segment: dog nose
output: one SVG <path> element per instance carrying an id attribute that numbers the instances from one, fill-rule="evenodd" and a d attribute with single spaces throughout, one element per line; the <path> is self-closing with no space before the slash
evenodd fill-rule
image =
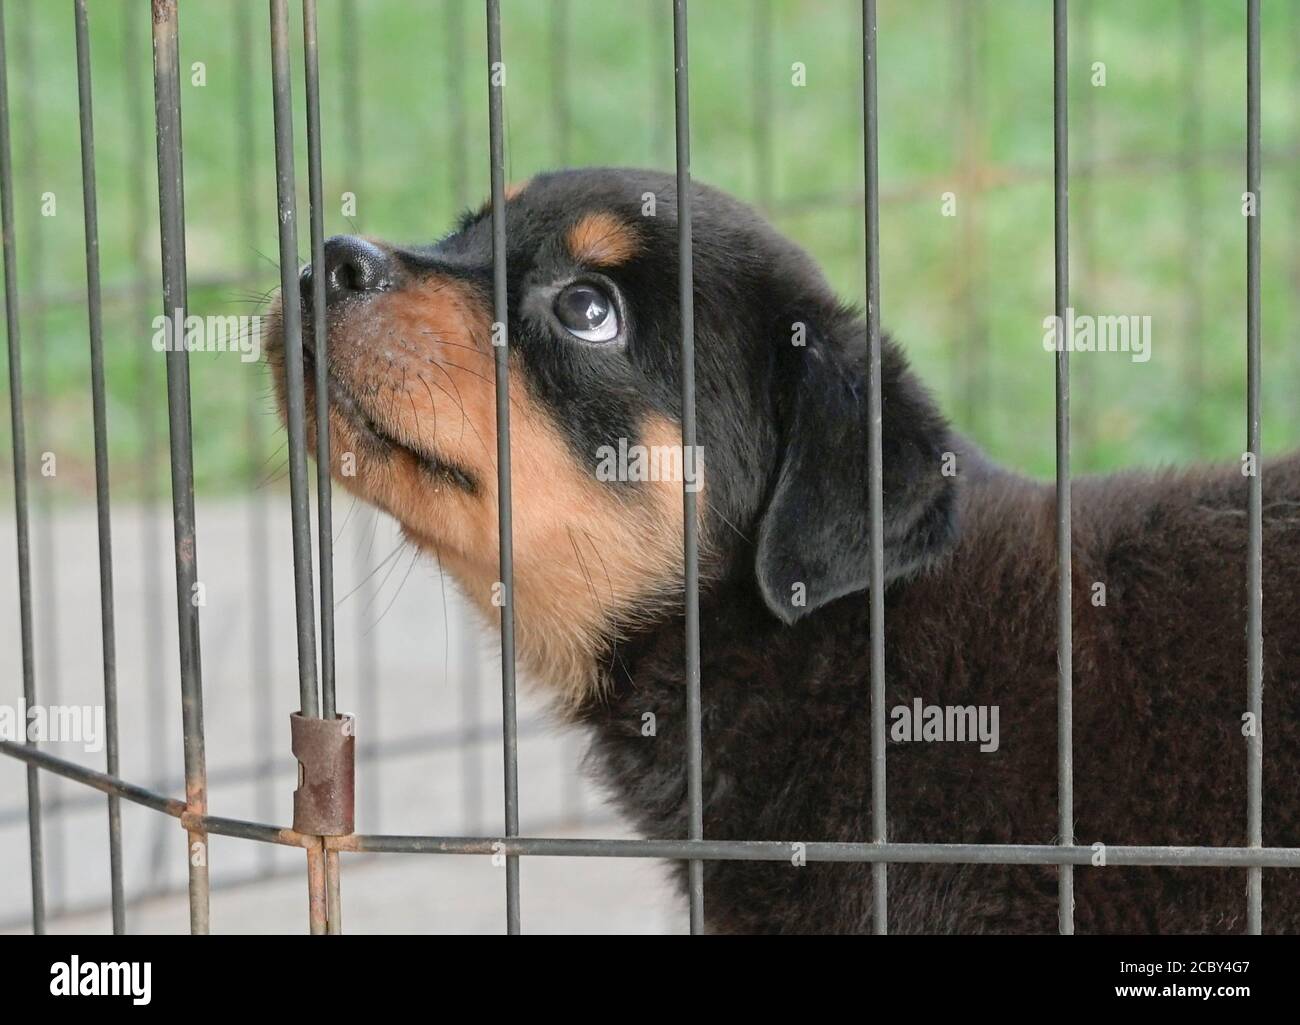
<path id="1" fill-rule="evenodd" d="M 392 261 L 389 255 L 378 247 L 358 237 L 339 235 L 326 240 L 324 247 L 325 299 L 327 308 L 337 302 L 350 296 L 385 290 L 392 286 Z M 315 298 L 313 265 L 309 264 L 300 272 L 300 292 L 304 304 L 309 310 Z"/>

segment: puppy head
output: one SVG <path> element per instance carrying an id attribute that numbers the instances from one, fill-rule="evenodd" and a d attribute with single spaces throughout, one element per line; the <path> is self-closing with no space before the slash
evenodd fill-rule
<path id="1" fill-rule="evenodd" d="M 676 190 L 671 175 L 593 168 L 542 175 L 511 191 L 506 205 L 510 441 L 516 627 L 520 657 L 531 674 L 574 703 L 597 695 L 604 665 L 621 639 L 673 615 L 682 599 L 682 488 L 697 490 L 705 587 L 724 577 L 747 580 L 786 623 L 867 584 L 865 358 L 862 324 L 839 304 L 810 258 L 740 203 L 700 185 L 692 197 L 698 451 L 681 449 L 681 381 Z M 486 614 L 499 604 L 496 361 L 500 334 L 493 324 L 491 215 L 484 207 L 436 244 L 409 248 L 339 236 L 325 246 L 332 473 L 348 489 L 394 515 L 409 539 L 437 558 Z M 951 487 L 939 470 L 947 429 L 890 345 L 883 365 L 887 571 L 891 578 L 913 570 L 942 551 L 951 532 Z M 304 279 L 304 363 L 309 421 L 315 404 L 316 347 L 311 332 L 312 283 Z M 284 407 L 284 342 L 274 331 L 267 351 Z"/>

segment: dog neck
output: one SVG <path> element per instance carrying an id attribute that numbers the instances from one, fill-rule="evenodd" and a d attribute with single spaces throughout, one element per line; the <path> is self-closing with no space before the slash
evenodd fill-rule
<path id="1" fill-rule="evenodd" d="M 754 737 L 786 735 L 772 723 L 795 724 L 818 719 L 817 703 L 862 702 L 864 717 L 868 683 L 869 603 L 865 592 L 847 596 L 789 626 L 781 622 L 766 605 L 742 552 L 734 559 L 731 571 L 700 592 L 702 718 L 705 724 L 706 806 L 729 788 L 728 774 L 764 773 L 760 764 L 775 754 Z M 686 660 L 684 617 L 679 606 L 672 614 L 606 647 L 598 668 L 602 683 L 586 701 L 568 711 L 572 720 L 590 729 L 594 771 L 644 836 L 686 836 L 685 776 L 690 742 L 686 712 Z M 963 481 L 961 508 L 978 521 L 992 498 L 1038 486 L 997 466 L 965 439 L 955 438 Z M 920 647 L 941 663 L 945 646 L 954 650 L 966 643 L 959 637 L 938 638 L 929 624 L 902 615 L 888 618 L 887 635 L 904 649 Z M 889 607 L 900 606 L 914 588 L 942 591 L 952 569 L 946 560 L 914 579 L 895 582 L 886 593 Z M 748 821 L 749 813 L 731 820 Z"/>

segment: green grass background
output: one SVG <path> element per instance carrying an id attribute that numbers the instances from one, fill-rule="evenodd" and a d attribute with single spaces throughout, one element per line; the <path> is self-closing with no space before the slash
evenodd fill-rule
<path id="1" fill-rule="evenodd" d="M 1072 271 L 1074 306 L 1082 313 L 1151 315 L 1153 359 L 1140 365 L 1117 353 L 1074 358 L 1075 470 L 1237 458 L 1245 444 L 1244 1 L 1222 0 L 1073 0 L 1071 57 Z M 1041 348 L 1042 318 L 1052 311 L 1052 40 L 1050 0 L 879 0 L 882 318 L 960 426 L 1003 462 L 1045 476 L 1053 467 L 1053 358 Z M 766 198 L 777 224 L 814 253 L 846 300 L 863 298 L 860 4 L 855 0 L 773 0 L 770 54 L 756 61 L 755 20 L 763 0 L 695 0 L 690 19 L 694 174 L 754 202 Z M 320 0 L 326 232 L 357 231 L 413 243 L 438 237 L 463 205 L 482 201 L 488 180 L 483 4 L 477 0 L 355 0 L 356 23 L 347 22 L 344 0 Z M 29 464 L 54 451 L 59 473 L 38 491 L 44 498 L 83 499 L 93 488 L 76 73 L 71 0 L 6 0 L 6 13 Z M 672 166 L 672 51 L 668 0 L 567 0 L 563 33 L 554 28 L 558 0 L 502 0 L 510 180 L 565 163 Z M 160 296 L 148 4 L 141 0 L 90 2 L 113 484 L 118 496 L 165 487 L 165 410 L 161 359 L 149 346 Z M 249 313 L 278 280 L 267 4 L 261 0 L 181 0 L 181 67 L 202 62 L 206 84 L 182 84 L 188 259 L 192 313 Z M 1277 455 L 1300 439 L 1300 348 L 1297 343 L 1300 225 L 1300 2 L 1263 0 L 1263 342 L 1265 451 Z M 197 482 L 203 493 L 238 491 L 277 477 L 284 446 L 262 370 L 227 354 L 191 356 Z M 300 9 L 291 3 L 301 255 L 308 253 Z M 242 86 L 252 91 L 252 120 L 237 116 Z M 941 195 L 957 193 L 958 217 L 941 217 Z M 356 193 L 357 217 L 342 217 L 339 196 Z M 0 429 L 0 461 L 11 459 L 7 417 Z M 464 103 L 465 133 L 457 132 L 452 95 Z M 347 134 L 349 103 L 360 113 L 360 133 Z M 1094 61 L 1105 62 L 1105 87 L 1091 85 Z M 43 194 L 55 194 L 55 216 L 41 216 Z M 806 86 L 791 84 L 795 61 L 806 67 Z M 1201 24 L 1199 51 L 1189 50 L 1193 18 Z M 162 473 L 148 470 L 149 452 L 163 452 Z M 762 166 L 771 166 L 770 196 L 762 196 Z M 239 45 L 242 17 L 254 45 Z"/>

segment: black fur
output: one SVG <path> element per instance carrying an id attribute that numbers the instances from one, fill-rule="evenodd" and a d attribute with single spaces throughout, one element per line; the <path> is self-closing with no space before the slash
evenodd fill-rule
<path id="1" fill-rule="evenodd" d="M 698 437 L 705 451 L 705 584 L 700 600 L 706 838 L 859 841 L 870 838 L 865 333 L 861 320 L 840 305 L 811 259 L 740 203 L 702 185 L 693 193 Z M 887 710 L 913 704 L 999 706 L 1000 748 L 983 754 L 974 743 L 890 742 L 888 753 L 889 839 L 899 841 L 1052 844 L 1057 832 L 1054 491 L 991 463 L 948 426 L 889 341 L 882 360 Z M 1245 478 L 1234 465 L 1217 470 L 1132 474 L 1074 482 L 1074 769 L 1077 842 L 1242 846 L 1246 833 Z M 512 340 L 529 381 L 586 465 L 600 445 L 636 435 L 648 414 L 681 417 L 674 180 L 652 172 L 594 169 L 537 177 L 507 207 Z M 600 654 L 609 686 L 575 713 L 590 732 L 592 771 L 646 837 L 687 836 L 682 620 L 672 606 Z M 1295 669 L 1300 643 L 1300 458 L 1265 466 L 1265 843 L 1300 847 Z M 869 865 L 706 862 L 706 920 L 714 931 L 856 932 L 870 927 Z M 1058 872 L 1050 867 L 894 865 L 888 870 L 892 932 L 1055 931 Z M 1245 869 L 1079 867 L 1075 879 L 1078 931 L 1242 931 L 1245 911 Z M 566 227 L 588 210 L 612 210 L 637 227 L 636 256 L 602 272 L 618 288 L 632 324 L 625 348 L 563 345 L 530 314 L 530 295 L 566 268 L 560 240 Z M 402 251 L 409 268 L 433 267 L 477 281 L 486 295 L 491 263 L 489 226 L 481 213 L 436 247 Z M 1269 931 L 1300 931 L 1300 884 L 1294 871 L 1264 871 L 1264 924 Z M 1106 585 L 1105 606 L 1091 601 L 1095 582 Z M 656 733 L 643 735 L 644 713 L 654 713 Z"/>
<path id="2" fill-rule="evenodd" d="M 701 187 L 694 200 L 700 437 L 706 453 L 714 584 L 701 595 L 705 834 L 709 838 L 862 841 L 870 835 L 864 324 L 841 308 L 810 261 L 732 200 Z M 900 842 L 1052 843 L 1056 838 L 1055 502 L 1053 489 L 993 465 L 946 424 L 894 345 L 885 342 L 882 369 L 885 506 L 887 709 L 912 703 L 1000 706 L 1001 747 L 993 754 L 961 742 L 888 744 L 889 837 Z M 1209 472 L 1133 474 L 1074 482 L 1074 723 L 1076 836 L 1079 843 L 1241 846 L 1245 839 L 1245 479 L 1235 465 Z M 645 836 L 686 836 L 682 621 L 674 616 L 616 649 L 610 698 L 589 703 L 580 717 L 592 730 L 591 769 Z M 1266 465 L 1266 676 L 1265 843 L 1300 845 L 1300 816 L 1291 783 L 1299 766 L 1294 671 L 1300 643 L 1300 459 Z M 865 865 L 707 862 L 705 916 L 714 931 L 846 932 L 870 929 L 870 867 Z M 896 932 L 1053 932 L 1057 926 L 1057 871 L 1049 867 L 891 865 L 889 927 Z M 1244 929 L 1246 872 L 1239 869 L 1082 867 L 1074 874 L 1079 932 L 1232 932 Z M 662 349 L 645 366 L 668 376 L 655 393 L 657 406 L 676 413 L 675 224 L 661 204 L 657 250 L 639 260 L 638 274 L 654 276 L 654 329 Z M 1266 930 L 1300 930 L 1300 880 L 1286 869 L 1264 871 Z M 796 579 L 809 587 L 806 607 L 788 603 Z M 790 344 L 795 321 L 809 326 L 804 348 Z M 1108 587 L 1105 608 L 1091 602 L 1094 581 Z M 656 714 L 656 736 L 641 732 L 645 712 Z M 956 477 L 942 475 L 944 453 L 955 456 Z M 630 284 L 634 315 L 645 316 L 636 286 Z M 614 188 L 642 189 L 613 172 Z"/>
<path id="3" fill-rule="evenodd" d="M 758 527 L 757 576 L 760 590 L 770 609 L 788 623 L 838 598 L 868 587 L 869 537 L 867 462 L 867 399 L 862 369 L 861 324 L 849 321 L 834 327 L 843 340 L 838 346 L 819 342 L 793 360 L 778 477 Z M 920 386 L 912 379 L 895 347 L 885 342 L 882 351 L 882 438 L 885 505 L 883 515 L 885 584 L 922 569 L 946 552 L 956 532 L 955 478 L 941 474 L 942 459 L 951 442 L 949 430 Z M 826 473 L 828 456 L 841 459 L 836 472 Z"/>

